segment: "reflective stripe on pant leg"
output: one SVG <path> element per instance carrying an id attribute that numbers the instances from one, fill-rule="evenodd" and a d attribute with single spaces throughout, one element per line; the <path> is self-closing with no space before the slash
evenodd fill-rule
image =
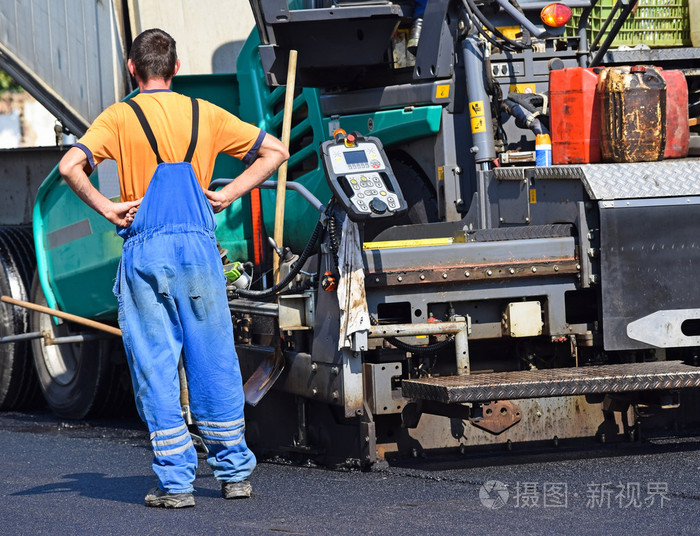
<path id="1" fill-rule="evenodd" d="M 184 336 L 184 360 L 190 396 L 190 407 L 209 450 L 208 462 L 217 478 L 223 481 L 244 481 L 252 472 L 256 464 L 255 457 L 246 444 L 244 436 L 244 397 L 240 370 L 233 339 L 233 330 L 225 287 L 225 279 L 215 242 L 199 235 L 190 238 L 187 248 L 181 249 L 187 257 L 181 260 L 182 269 L 177 300 Z"/>
<path id="2" fill-rule="evenodd" d="M 150 438 L 154 453 L 154 455 L 161 458 L 178 454 L 183 452 L 192 445 L 191 438 L 187 426 L 183 422 L 183 425 L 176 428 L 155 431 L 150 434 Z"/>
<path id="3" fill-rule="evenodd" d="M 217 479 L 224 481 L 241 481 L 247 479 L 253 471 L 256 465 L 256 460 L 254 455 L 247 446 L 244 435 L 245 426 L 242 420 L 228 422 L 196 421 L 199 431 L 209 450 L 207 461 L 211 467 Z"/>
<path id="4" fill-rule="evenodd" d="M 181 412 L 179 396 L 179 381 L 177 367 L 182 347 L 182 331 L 171 289 L 175 284 L 177 272 L 167 261 L 173 243 L 167 234 L 124 249 L 122 260 L 123 285 L 120 291 L 123 304 L 120 322 L 139 412 L 148 427 L 154 452 L 153 469 L 159 480 L 159 487 L 169 493 L 191 492 L 197 463 L 197 457 Z"/>

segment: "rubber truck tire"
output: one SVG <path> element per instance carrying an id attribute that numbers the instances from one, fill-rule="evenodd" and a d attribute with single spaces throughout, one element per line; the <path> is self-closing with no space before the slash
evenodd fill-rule
<path id="1" fill-rule="evenodd" d="M 49 407 L 59 417 L 70 419 L 80 419 L 109 416 L 120 416 L 132 414 L 134 410 L 133 397 L 121 339 L 111 337 L 103 339 L 71 344 L 46 345 L 43 338 L 33 340 L 34 362 L 41 389 Z M 88 328 L 66 321 L 57 324 L 51 316 L 34 311 L 30 313 L 31 331 L 51 331 L 53 338 L 81 333 L 96 333 Z M 47 302 L 36 273 L 32 284 L 31 299 L 33 303 L 46 306 Z"/>
<path id="2" fill-rule="evenodd" d="M 38 407 L 42 402 L 38 381 L 34 370 L 30 342 L 25 341 L 0 345 L 0 410 L 20 410 Z M 0 294 L 27 301 L 35 263 L 34 248 L 30 226 L 1 226 L 0 231 Z M 0 337 L 26 333 L 29 329 L 29 311 L 23 308 L 0 302 Z"/>

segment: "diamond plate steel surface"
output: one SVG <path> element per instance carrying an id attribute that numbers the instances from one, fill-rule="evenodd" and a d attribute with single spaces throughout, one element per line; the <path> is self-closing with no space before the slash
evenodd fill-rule
<path id="1" fill-rule="evenodd" d="M 499 180 L 522 180 L 525 178 L 524 169 L 522 168 L 505 168 L 501 167 L 499 168 L 495 168 L 492 170 L 495 178 Z"/>
<path id="2" fill-rule="evenodd" d="M 562 180 L 573 179 L 578 179 L 580 180 L 584 178 L 583 172 L 580 166 L 569 166 L 564 165 L 560 166 L 552 166 L 531 168 L 530 173 L 534 179 Z"/>
<path id="3" fill-rule="evenodd" d="M 561 173 L 562 178 L 573 178 L 577 176 L 581 178 L 590 197 L 597 200 L 632 199 L 700 195 L 700 159 L 683 159 L 657 162 L 594 164 L 555 167 L 534 171 L 534 178 L 555 178 L 552 176 Z"/>
<path id="4" fill-rule="evenodd" d="M 403 380 L 402 385 L 403 396 L 407 398 L 431 400 L 446 403 L 455 403 L 547 397 L 649 390 L 700 387 L 700 368 L 686 365 L 679 361 L 641 363 L 509 372 Z"/>
<path id="5" fill-rule="evenodd" d="M 626 64 L 643 63 L 652 64 L 662 62 L 673 61 L 696 60 L 700 58 L 700 54 L 697 49 L 688 47 L 689 48 L 678 48 L 643 50 L 614 50 L 606 52 L 604 57 L 603 64 L 607 65 L 612 64 Z"/>

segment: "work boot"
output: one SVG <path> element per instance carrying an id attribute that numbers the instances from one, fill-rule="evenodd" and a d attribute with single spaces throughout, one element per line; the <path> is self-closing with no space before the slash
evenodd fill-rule
<path id="1" fill-rule="evenodd" d="M 157 487 L 149 491 L 145 498 L 144 502 L 145 506 L 150 507 L 175 508 L 195 507 L 195 502 L 193 494 L 191 492 L 185 493 L 168 493 Z"/>
<path id="2" fill-rule="evenodd" d="M 415 56 L 417 51 L 418 46 L 422 29 L 423 18 L 419 17 L 414 19 L 409 34 L 409 38 L 407 44 L 407 48 L 409 52 Z"/>
<path id="3" fill-rule="evenodd" d="M 222 497 L 225 499 L 233 499 L 250 498 L 252 491 L 252 486 L 250 482 L 246 480 L 242 481 L 236 482 L 222 482 L 221 491 Z"/>

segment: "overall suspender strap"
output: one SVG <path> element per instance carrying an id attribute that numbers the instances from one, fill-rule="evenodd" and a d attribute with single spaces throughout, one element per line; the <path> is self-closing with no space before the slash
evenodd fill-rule
<path id="1" fill-rule="evenodd" d="M 198 139 L 199 123 L 199 112 L 198 101 L 194 98 L 191 97 L 192 107 L 192 126 L 191 141 L 186 154 L 184 161 L 185 162 L 191 163 L 197 143 Z"/>
<path id="2" fill-rule="evenodd" d="M 140 106 L 132 100 L 128 100 L 127 103 L 134 111 L 153 151 L 157 159 L 157 163 L 160 164 L 164 162 L 159 154 L 157 142 L 153 132 Z"/>
<path id="3" fill-rule="evenodd" d="M 142 128 L 153 151 L 159 164 L 164 162 L 159 153 L 157 142 L 154 134 L 140 106 L 133 100 L 129 100 L 125 102 L 133 109 Z M 191 163 L 198 140 L 199 124 L 199 111 L 198 102 L 195 98 L 191 98 L 192 108 L 192 124 L 191 141 L 185 157 L 184 162 Z"/>

